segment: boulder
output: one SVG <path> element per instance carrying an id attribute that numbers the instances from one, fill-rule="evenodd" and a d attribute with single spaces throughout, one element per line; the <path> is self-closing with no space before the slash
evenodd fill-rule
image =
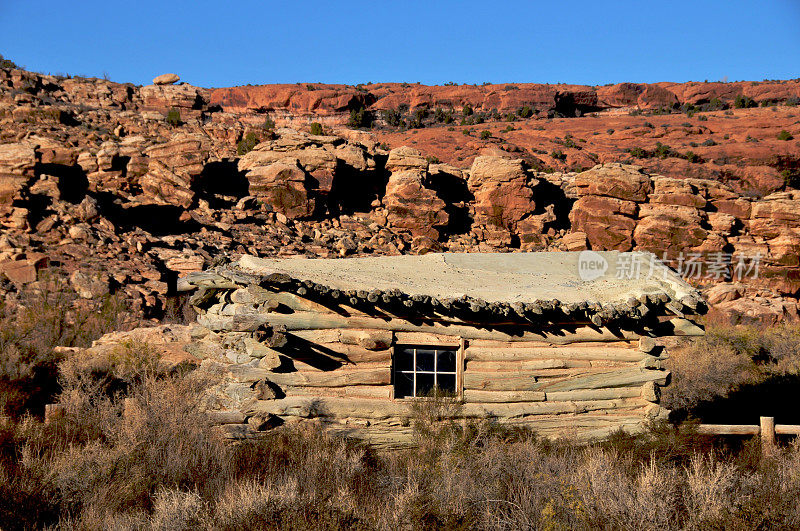
<path id="1" fill-rule="evenodd" d="M 258 166 L 247 172 L 246 177 L 249 183 L 249 195 L 253 196 L 264 203 L 270 205 L 273 210 L 292 219 L 308 216 L 313 212 L 313 203 L 309 199 L 308 191 L 306 186 L 307 176 L 296 159 L 287 159 L 265 166 Z"/>
<path id="2" fill-rule="evenodd" d="M 172 73 L 168 73 L 157 76 L 153 80 L 153 85 L 170 85 L 175 83 L 179 81 L 180 77 L 176 74 Z"/>
<path id="3" fill-rule="evenodd" d="M 574 182 L 579 196 L 596 195 L 609 197 L 638 202 L 645 202 L 652 189 L 651 178 L 636 166 L 613 163 L 598 166 L 577 175 Z"/>
<path id="4" fill-rule="evenodd" d="M 634 231 L 633 237 L 636 243 L 637 248 L 655 253 L 659 257 L 666 255 L 670 257 L 676 256 L 683 251 L 701 245 L 708 235 L 708 231 L 702 228 L 704 213 L 693 208 L 685 207 L 647 204 L 641 207 L 640 214 L 641 218 Z"/>
<path id="5" fill-rule="evenodd" d="M 429 163 L 419 150 L 405 146 L 390 150 L 386 165 L 386 170 L 392 172 L 396 172 L 414 170 L 421 170 L 427 172 Z"/>
<path id="6" fill-rule="evenodd" d="M 147 148 L 145 152 L 148 158 L 148 172 L 139 180 L 143 193 L 159 202 L 188 208 L 194 202 L 195 194 L 193 187 L 194 182 L 201 174 L 209 155 L 208 140 L 203 135 L 177 133 L 170 141 Z"/>
<path id="7" fill-rule="evenodd" d="M 413 237 L 426 236 L 435 240 L 439 238 L 439 231 L 447 226 L 449 217 L 445 210 L 446 204 L 431 190 L 424 186 L 426 175 L 424 171 L 418 170 L 395 171 L 389 177 L 383 202 L 386 209 L 388 222 L 394 227 L 403 231 L 408 231 Z"/>
<path id="8" fill-rule="evenodd" d="M 636 203 L 615 198 L 596 196 L 583 196 L 576 201 L 569 216 L 574 231 L 580 231 L 584 233 L 592 249 L 599 250 L 614 250 L 627 251 L 632 248 L 634 229 L 637 223 L 633 218 L 637 211 Z"/>
<path id="9" fill-rule="evenodd" d="M 530 219 L 536 208 L 532 186 L 538 183 L 537 179 L 529 178 L 521 159 L 509 159 L 497 156 L 480 156 L 475 159 L 469 173 L 468 187 L 475 197 L 475 207 L 474 225 L 479 226 L 490 226 L 504 229 L 515 235 L 525 233 L 526 243 L 538 243 L 543 227 L 544 220 Z"/>
<path id="10" fill-rule="evenodd" d="M 95 299 L 103 297 L 109 293 L 110 285 L 108 276 L 102 273 L 89 273 L 78 270 L 71 274 L 69 278 L 70 284 L 80 297 L 86 299 Z"/>

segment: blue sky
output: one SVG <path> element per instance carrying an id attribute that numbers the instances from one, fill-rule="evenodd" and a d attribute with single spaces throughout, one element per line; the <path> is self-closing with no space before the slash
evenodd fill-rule
<path id="1" fill-rule="evenodd" d="M 800 0 L 761 0 L 591 1 L 353 1 L 341 0 L 279 2 L 165 1 L 0 0 L 0 53 L 33 71 L 94 76 L 145 84 L 159 73 L 174 72 L 192 84 L 209 87 L 245 84 L 309 82 L 349 83 L 398 81 L 427 83 L 536 82 L 595 84 L 622 82 L 783 79 L 800 77 Z"/>

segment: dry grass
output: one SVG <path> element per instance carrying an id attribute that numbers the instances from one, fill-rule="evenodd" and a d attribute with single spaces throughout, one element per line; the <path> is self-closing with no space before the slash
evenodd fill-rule
<path id="1" fill-rule="evenodd" d="M 0 415 L 9 415 L 16 418 L 26 413 L 43 414 L 44 404 L 49 403 L 58 391 L 57 376 L 57 365 L 64 357 L 55 351 L 55 347 L 87 347 L 93 340 L 110 331 L 123 329 L 131 325 L 124 301 L 114 295 L 92 303 L 81 300 L 55 275 L 23 291 L 15 305 L 0 304 Z"/>
<path id="2" fill-rule="evenodd" d="M 61 361 L 61 393 L 57 396 L 65 414 L 46 425 L 30 415 L 0 426 L 0 529 L 60 528 L 69 529 L 435 529 L 619 529 L 800 528 L 800 444 L 783 447 L 775 457 L 764 459 L 753 442 L 731 451 L 694 432 L 691 425 L 654 424 L 648 433 L 636 437 L 618 433 L 606 442 L 589 446 L 540 440 L 531 432 L 507 430 L 489 423 L 464 425 L 443 420 L 458 404 L 447 398 L 419 402 L 410 421 L 417 434 L 418 449 L 382 454 L 354 442 L 331 436 L 319 424 L 288 425 L 267 433 L 263 438 L 233 444 L 220 439 L 205 418 L 198 391 L 206 384 L 192 374 L 166 370 L 145 345 L 129 344 L 91 358 L 73 356 Z M 736 386 L 753 384 L 766 374 L 794 374 L 798 334 L 786 329 L 759 335 L 741 331 L 713 333 L 692 352 L 676 356 L 683 377 L 695 383 L 679 388 L 671 398 L 691 405 L 738 392 Z"/>
<path id="3" fill-rule="evenodd" d="M 672 383 L 663 390 L 662 401 L 664 406 L 675 411 L 677 420 L 692 416 L 713 422 L 721 416 L 717 410 L 727 410 L 733 415 L 756 417 L 744 422 L 734 419 L 734 423 L 750 423 L 760 415 L 783 417 L 779 422 L 800 424 L 800 418 L 788 407 L 786 395 L 795 393 L 800 383 L 800 327 L 783 326 L 764 330 L 753 327 L 726 327 L 709 329 L 707 336 L 677 349 L 670 349 L 669 367 L 672 372 Z M 747 405 L 746 412 L 741 409 L 743 404 Z"/>

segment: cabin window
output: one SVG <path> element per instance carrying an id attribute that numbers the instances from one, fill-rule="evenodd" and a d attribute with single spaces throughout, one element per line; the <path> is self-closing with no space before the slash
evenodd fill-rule
<path id="1" fill-rule="evenodd" d="M 403 345 L 396 345 L 394 351 L 393 367 L 394 387 L 394 398 L 407 398 L 437 395 L 441 392 L 452 394 L 456 393 L 458 347 Z"/>

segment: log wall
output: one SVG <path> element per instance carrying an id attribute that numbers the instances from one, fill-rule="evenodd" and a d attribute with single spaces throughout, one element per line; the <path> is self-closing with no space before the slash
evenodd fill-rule
<path id="1" fill-rule="evenodd" d="M 527 427 L 543 434 L 585 438 L 603 436 L 619 428 L 640 430 L 645 420 L 663 417 L 668 413 L 658 406 L 659 388 L 669 382 L 669 372 L 662 367 L 667 353 L 650 338 L 577 322 L 559 331 L 540 332 L 533 329 L 488 326 L 484 323 L 434 321 L 414 322 L 390 315 L 376 317 L 349 307 L 335 311 L 296 295 L 240 288 L 221 292 L 209 298 L 198 322 L 210 331 L 201 341 L 218 344 L 232 363 L 225 366 L 226 384 L 218 387 L 223 418 L 242 418 L 245 423 L 224 422 L 225 433 L 232 437 L 245 436 L 277 422 L 319 421 L 336 431 L 362 437 L 383 447 L 408 444 L 416 399 L 393 400 L 392 346 L 396 344 L 439 345 L 459 348 L 457 383 L 460 399 L 450 416 L 461 419 L 481 419 Z M 695 336 L 699 329 L 688 321 L 674 328 Z"/>

